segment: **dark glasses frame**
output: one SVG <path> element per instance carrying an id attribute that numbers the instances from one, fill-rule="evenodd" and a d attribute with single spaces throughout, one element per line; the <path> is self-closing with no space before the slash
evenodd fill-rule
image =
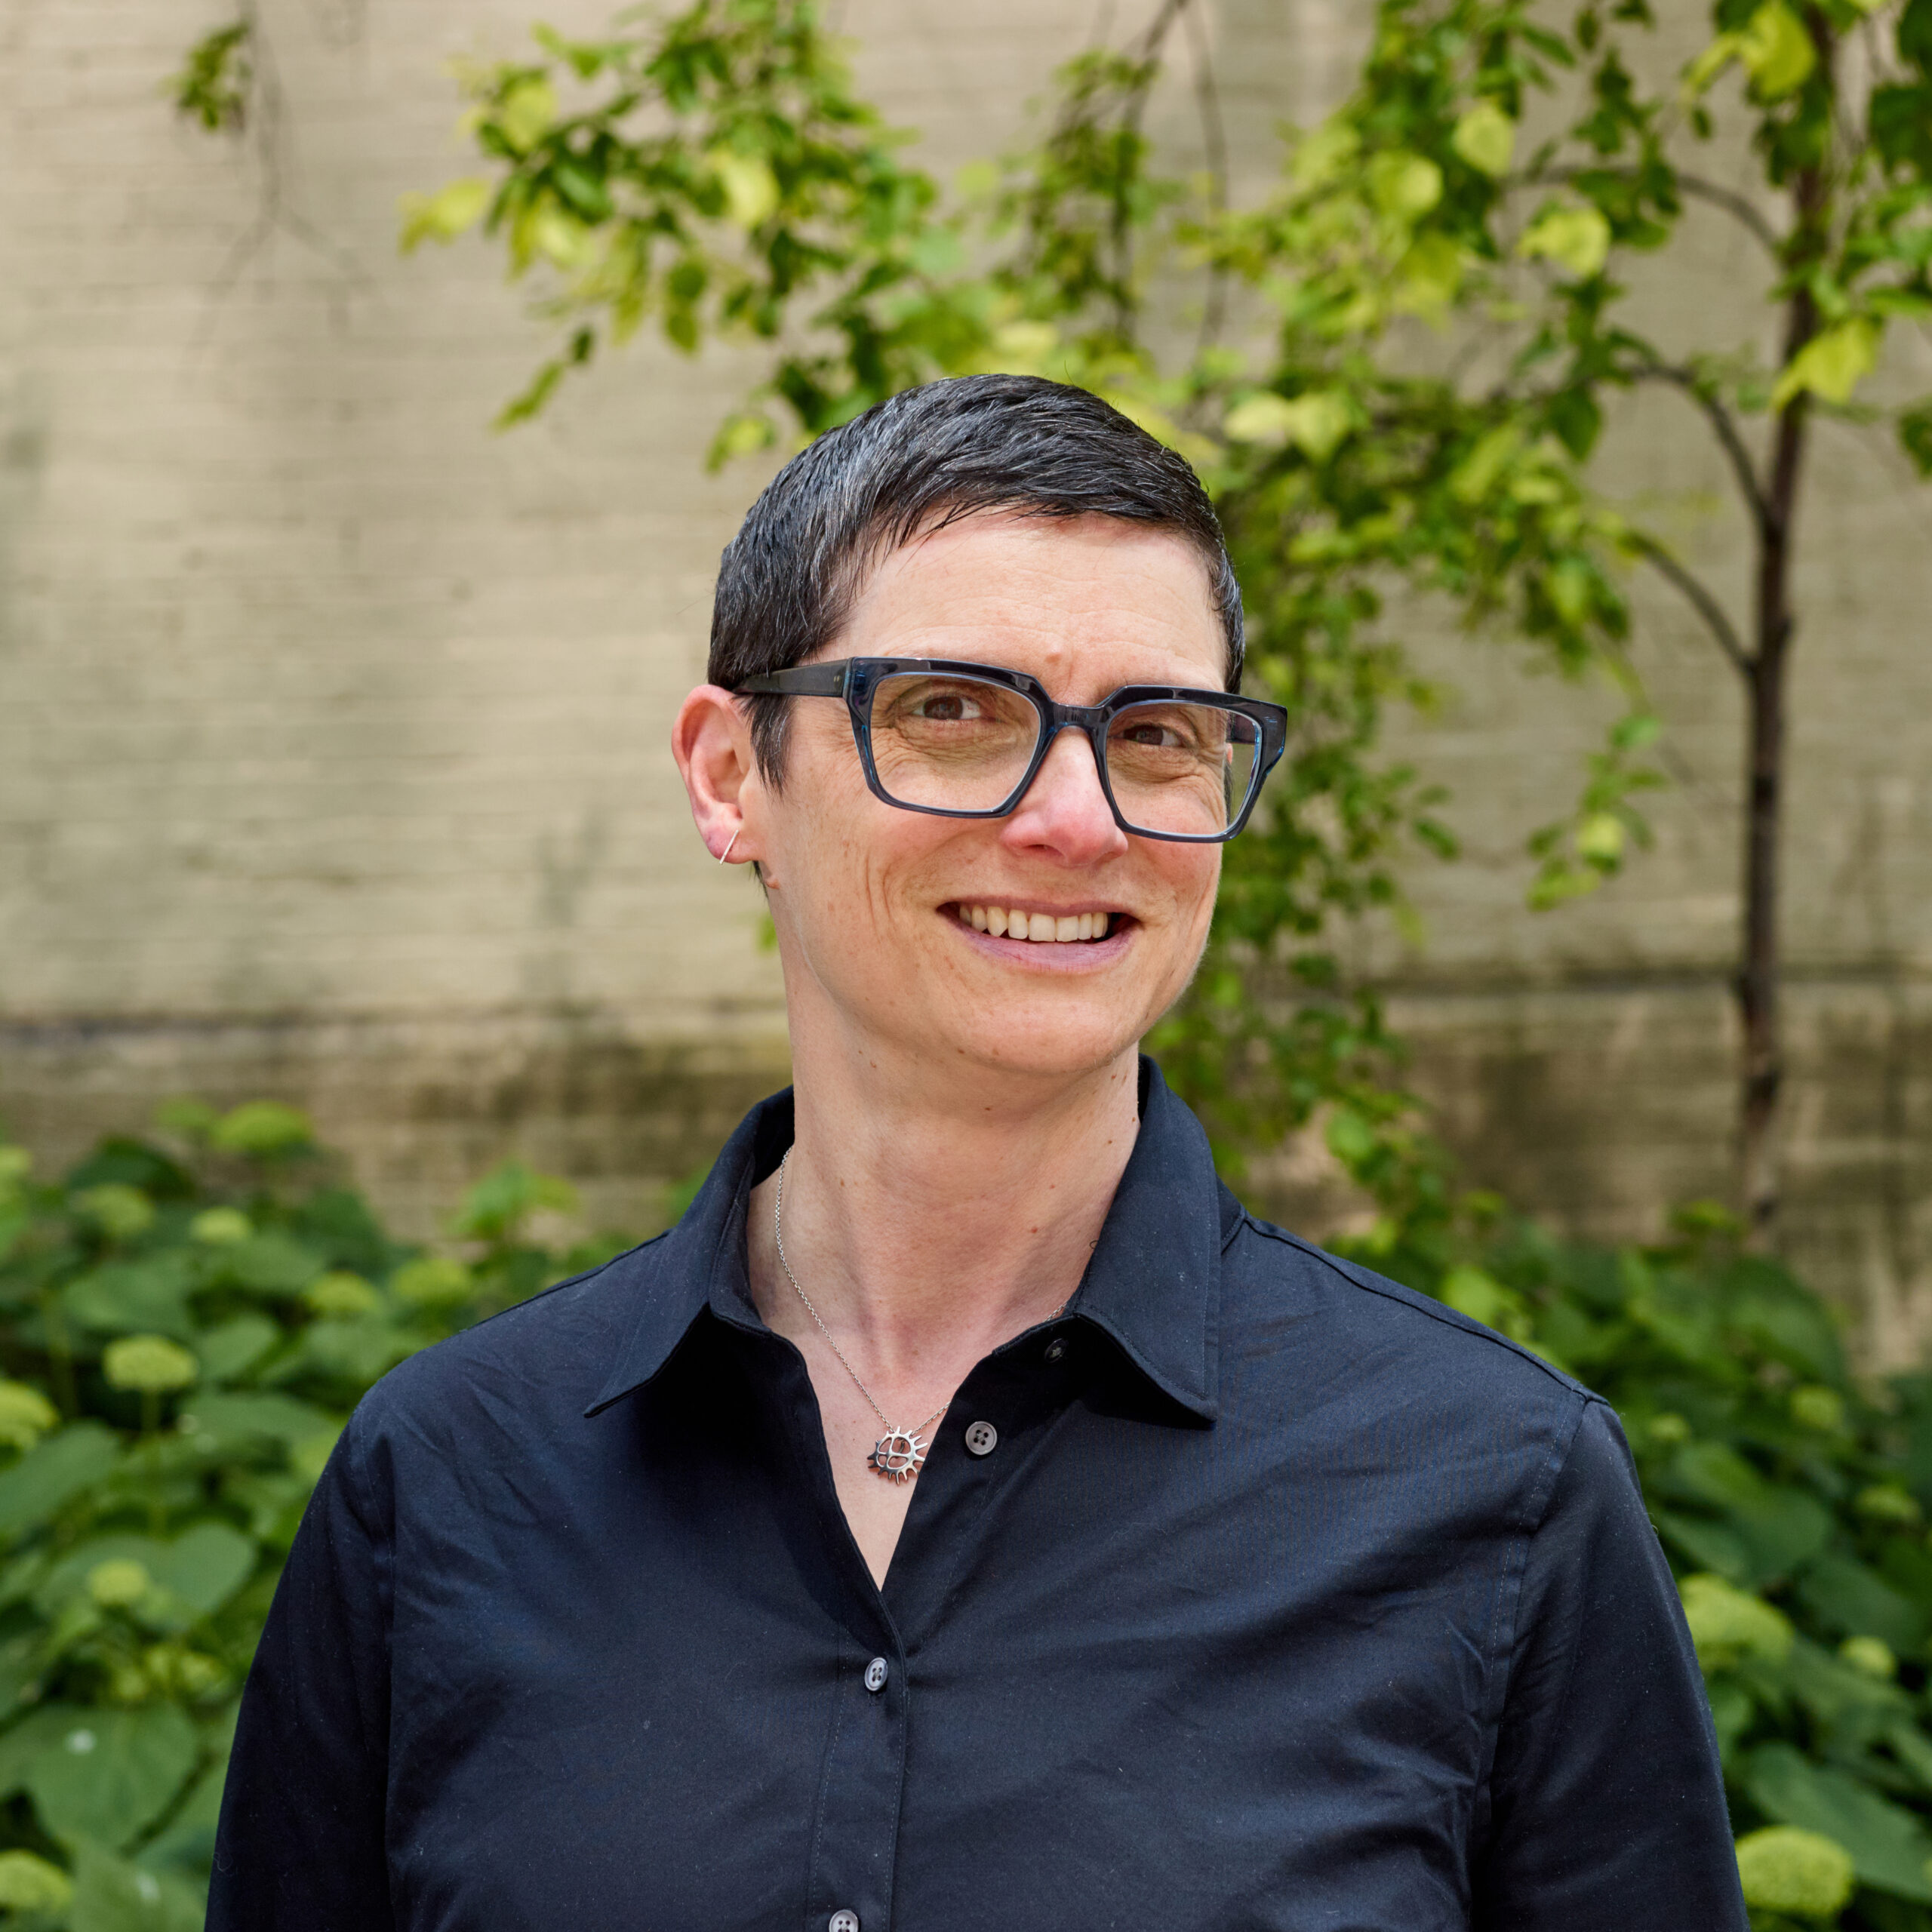
<path id="1" fill-rule="evenodd" d="M 899 810 L 960 818 L 991 819 L 1011 815 L 1029 789 L 1061 731 L 1076 730 L 1088 740 L 1102 789 L 1118 826 L 1131 836 L 1192 844 L 1226 842 L 1244 828 L 1266 777 L 1285 750 L 1287 713 L 1284 706 L 1223 691 L 1152 685 L 1121 686 L 1093 707 L 1061 704 L 1032 675 L 1004 667 L 961 660 L 858 657 L 814 663 L 749 678 L 737 688 L 740 694 L 831 697 L 844 699 L 869 789 L 883 802 Z M 914 672 L 977 679 L 1011 690 L 1031 702 L 1041 720 L 1039 741 L 1024 772 L 1003 803 L 989 809 L 964 809 L 912 804 L 888 795 L 878 777 L 871 740 L 871 702 L 877 685 L 887 677 Z M 1132 824 L 1123 814 L 1110 786 L 1106 747 L 1107 731 L 1114 717 L 1137 704 L 1177 702 L 1208 704 L 1241 715 L 1258 727 L 1261 743 L 1243 798 L 1222 832 L 1198 834 L 1154 831 Z"/>

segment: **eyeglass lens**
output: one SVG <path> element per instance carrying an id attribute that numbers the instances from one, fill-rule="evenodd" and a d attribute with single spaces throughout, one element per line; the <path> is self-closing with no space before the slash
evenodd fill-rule
<path id="1" fill-rule="evenodd" d="M 949 811 L 991 812 L 1005 804 L 1020 783 L 1038 746 L 1043 721 L 1032 703 L 1017 691 L 967 677 L 912 672 L 882 678 L 872 693 L 869 718 L 873 764 L 882 790 L 896 802 Z M 1260 746 L 1260 728 L 1244 714 L 1211 703 L 1158 701 L 1128 706 L 1110 718 L 1106 740 L 1106 777 L 1123 819 L 1132 829 L 1198 837 L 1223 832 L 1247 798 Z"/>

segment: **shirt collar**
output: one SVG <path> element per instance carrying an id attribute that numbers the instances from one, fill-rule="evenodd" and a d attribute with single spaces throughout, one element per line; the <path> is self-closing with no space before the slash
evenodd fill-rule
<path id="1" fill-rule="evenodd" d="M 1221 1198 L 1206 1136 L 1194 1115 L 1170 1091 L 1152 1061 L 1140 1060 L 1141 1122 L 1137 1140 L 1069 1316 L 1100 1329 L 1140 1374 L 1194 1417 L 1211 1422 L 1217 1414 Z M 686 1214 L 665 1238 L 611 1265 L 631 1275 L 638 1312 L 631 1331 L 586 1414 L 593 1414 L 655 1379 L 703 1313 L 750 1331 L 764 1329 L 750 1299 L 745 1266 L 746 1211 L 752 1189 L 776 1167 L 793 1136 L 792 1091 L 789 1088 L 756 1106 L 733 1133 Z"/>

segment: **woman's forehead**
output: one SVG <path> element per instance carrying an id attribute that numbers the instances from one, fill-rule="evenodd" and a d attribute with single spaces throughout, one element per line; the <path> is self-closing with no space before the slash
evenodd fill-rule
<path id="1" fill-rule="evenodd" d="M 1205 564 L 1193 546 L 1178 534 L 1098 516 L 1066 520 L 985 514 L 922 534 L 886 555 L 871 573 L 838 638 L 825 655 L 947 657 L 1007 663 L 1057 685 L 1068 678 L 1223 683 L 1228 651 Z"/>

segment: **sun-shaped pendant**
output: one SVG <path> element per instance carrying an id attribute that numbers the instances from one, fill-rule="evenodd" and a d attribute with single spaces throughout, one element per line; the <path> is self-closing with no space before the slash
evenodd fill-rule
<path id="1" fill-rule="evenodd" d="M 894 1481 L 902 1483 L 917 1475 L 925 1459 L 928 1445 L 912 1431 L 890 1430 L 879 1439 L 868 1459 L 872 1467 Z"/>

